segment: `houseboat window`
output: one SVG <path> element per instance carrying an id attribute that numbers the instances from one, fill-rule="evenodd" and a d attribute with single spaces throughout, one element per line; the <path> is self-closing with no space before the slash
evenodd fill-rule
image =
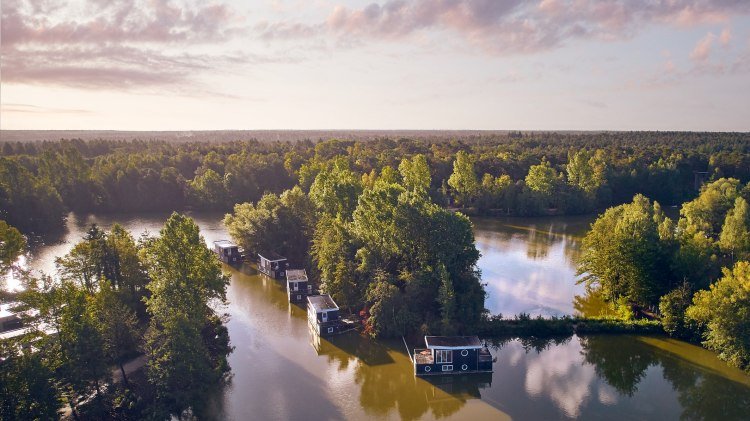
<path id="1" fill-rule="evenodd" d="M 468 366 L 465 364 L 463 364 L 461 368 L 463 369 L 461 370 L 465 370 L 463 371 L 467 370 Z"/>
<path id="2" fill-rule="evenodd" d="M 424 369 L 425 372 L 427 372 L 431 371 L 431 367 L 429 366 L 425 366 Z"/>
<path id="3" fill-rule="evenodd" d="M 329 327 L 328 329 L 328 333 L 333 333 L 334 329 L 333 327 Z"/>
<path id="4" fill-rule="evenodd" d="M 453 370 L 453 366 L 451 365 L 443 365 L 442 367 L 442 371 L 451 371 Z"/>
<path id="5" fill-rule="evenodd" d="M 466 356 L 468 355 L 468 350 L 462 350 L 461 353 L 461 355 L 465 357 Z"/>
<path id="6" fill-rule="evenodd" d="M 297 295 L 297 300 L 301 300 L 301 295 Z"/>
<path id="7" fill-rule="evenodd" d="M 452 363 L 452 351 L 450 350 L 436 350 L 436 362 L 440 364 L 441 363 Z"/>
<path id="8" fill-rule="evenodd" d="M 327 322 L 328 318 L 328 316 L 327 312 L 323 312 L 322 315 L 322 320 L 323 322 Z"/>

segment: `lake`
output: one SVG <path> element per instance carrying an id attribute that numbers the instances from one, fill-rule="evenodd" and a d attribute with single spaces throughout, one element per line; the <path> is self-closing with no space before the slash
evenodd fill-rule
<path id="1" fill-rule="evenodd" d="M 687 343 L 659 337 L 629 336 L 576 336 L 560 341 L 510 340 L 492 343 L 492 352 L 497 358 L 492 375 L 460 376 L 424 380 L 415 378 L 402 341 L 373 341 L 352 333 L 316 342 L 308 330 L 304 308 L 288 303 L 283 283 L 259 274 L 247 264 L 238 269 L 225 266 L 232 279 L 228 291 L 229 334 L 235 349 L 228 359 L 232 369 L 231 383 L 207 396 L 209 403 L 206 418 L 228 420 L 263 419 L 563 419 L 746 419 L 750 411 L 750 377 L 720 361 L 714 354 Z M 486 307 L 494 314 L 563 315 L 582 311 L 575 298 L 585 291 L 575 284 L 574 257 L 580 252 L 580 241 L 593 217 L 474 219 L 476 242 L 482 255 L 479 264 L 488 293 Z M 107 229 L 115 220 L 137 235 L 144 231 L 157 233 L 168 214 L 140 214 L 136 215 L 70 216 L 66 233 L 45 245 L 33 245 L 25 263 L 29 268 L 54 273 L 54 257 L 66 253 L 94 221 Z M 192 214 L 208 242 L 228 237 L 218 214 L 200 213 Z"/>

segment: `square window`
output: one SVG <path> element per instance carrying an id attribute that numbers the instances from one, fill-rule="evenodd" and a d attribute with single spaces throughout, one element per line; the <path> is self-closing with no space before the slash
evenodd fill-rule
<path id="1" fill-rule="evenodd" d="M 329 327 L 328 329 L 328 333 L 332 333 L 334 332 L 334 328 L 333 327 Z"/>

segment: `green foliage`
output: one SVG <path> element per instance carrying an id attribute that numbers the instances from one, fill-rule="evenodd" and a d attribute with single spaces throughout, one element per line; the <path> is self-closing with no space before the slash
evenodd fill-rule
<path id="1" fill-rule="evenodd" d="M 345 159 L 341 158 L 336 160 L 327 168 L 318 173 L 310 188 L 310 198 L 321 211 L 333 216 L 339 216 L 346 220 L 350 218 L 357 204 L 357 200 L 363 189 L 362 185 L 361 178 L 350 169 L 348 163 Z"/>
<path id="2" fill-rule="evenodd" d="M 746 370 L 750 369 L 750 262 L 737 262 L 732 270 L 724 269 L 722 278 L 712 285 L 709 290 L 697 291 L 693 298 L 693 302 L 686 312 L 688 320 L 696 323 L 703 331 L 704 346 L 719 353 L 719 357 L 733 365 Z"/>
<path id="3" fill-rule="evenodd" d="M 93 296 L 92 305 L 93 315 L 98 322 L 98 329 L 103 341 L 103 351 L 109 361 L 118 365 L 122 372 L 125 382 L 127 382 L 123 365 L 127 358 L 137 354 L 138 348 L 141 342 L 141 334 L 136 315 L 120 298 L 120 297 L 107 281 L 103 281 L 100 285 L 99 291 Z"/>
<path id="4" fill-rule="evenodd" d="M 39 233 L 60 228 L 65 214 L 65 209 L 60 195 L 49 181 L 36 176 L 16 160 L 0 157 L 0 218 L 6 221 L 10 225 L 16 227 L 22 232 L 27 233 L 32 232 Z"/>
<path id="5" fill-rule="evenodd" d="M 431 177 L 429 168 L 426 157 L 421 154 L 413 156 L 411 160 L 405 158 L 401 162 L 398 168 L 402 178 L 404 187 L 408 190 L 417 191 L 428 192 L 431 184 Z"/>
<path id="6" fill-rule="evenodd" d="M 247 251 L 254 255 L 260 252 L 274 251 L 288 258 L 291 262 L 299 264 L 307 263 L 311 245 L 316 215 L 314 203 L 302 191 L 298 186 L 279 195 L 269 193 L 263 196 L 257 204 L 245 203 L 235 205 L 234 213 L 225 215 L 224 223 L 233 239 Z"/>
<path id="7" fill-rule="evenodd" d="M 18 258 L 26 249 L 26 241 L 24 237 L 19 231 L 2 220 L 0 220 L 0 273 L 3 274 L 8 271 Z"/>
<path id="8" fill-rule="evenodd" d="M 571 185 L 575 186 L 589 195 L 595 195 L 598 190 L 606 184 L 606 177 L 607 165 L 604 156 L 604 150 L 596 150 L 594 153 L 586 149 L 582 149 L 574 153 L 568 152 L 568 163 L 566 166 L 568 181 Z"/>
<path id="9" fill-rule="evenodd" d="M 448 180 L 448 184 L 453 190 L 455 194 L 455 198 L 462 206 L 469 206 L 476 196 L 479 188 L 479 184 L 474 167 L 475 162 L 473 157 L 469 154 L 463 151 L 459 151 L 456 155 L 453 165 L 453 172 Z"/>
<path id="10" fill-rule="evenodd" d="M 733 259 L 743 260 L 750 257 L 750 209 L 746 200 L 739 196 L 735 201 L 735 205 L 727 214 L 720 234 L 719 243 L 720 248 L 725 252 L 730 253 Z"/>
<path id="11" fill-rule="evenodd" d="M 0 342 L 0 357 L 4 359 L 0 365 L 0 419 L 7 420 L 45 420 L 58 418 L 57 412 L 61 405 L 53 380 L 53 373 L 43 361 L 42 354 L 27 349 L 19 352 L 17 348 L 9 343 Z"/>
<path id="12" fill-rule="evenodd" d="M 685 283 L 661 297 L 659 304 L 659 308 L 661 316 L 661 322 L 665 332 L 671 336 L 680 338 L 689 339 L 694 335 L 694 329 L 686 324 L 685 315 L 687 309 L 691 303 L 693 293 L 689 283 Z"/>
<path id="13" fill-rule="evenodd" d="M 525 184 L 531 191 L 536 193 L 545 198 L 551 198 L 557 189 L 557 185 L 559 180 L 559 176 L 557 172 L 550 164 L 547 160 L 543 158 L 540 164 L 531 166 L 525 180 Z"/>
<path id="14" fill-rule="evenodd" d="M 224 209 L 227 205 L 227 194 L 225 186 L 225 179 L 214 170 L 209 168 L 194 178 L 190 183 L 190 191 L 195 200 L 202 208 L 215 209 Z"/>
<path id="15" fill-rule="evenodd" d="M 721 178 L 709 184 L 704 185 L 698 198 L 683 205 L 680 211 L 682 217 L 680 221 L 680 229 L 686 232 L 701 232 L 713 239 L 717 239 L 728 211 L 734 206 L 741 187 L 739 180 Z"/>
<path id="16" fill-rule="evenodd" d="M 226 288 L 230 280 L 221 271 L 220 265 L 206 246 L 197 226 L 193 220 L 175 212 L 166 222 L 158 238 L 149 243 L 142 253 L 152 280 L 147 287 L 152 295 L 146 299 L 147 308 L 151 317 L 149 329 L 146 334 L 147 368 L 148 379 L 156 387 L 158 400 L 172 413 L 181 414 L 185 411 L 200 404 L 202 396 L 221 379 L 227 369 L 226 355 L 230 350 L 226 333 L 218 334 L 216 316 L 210 304 L 215 301 L 222 303 L 226 301 Z"/>
<path id="17" fill-rule="evenodd" d="M 672 282 L 670 268 L 672 249 L 672 242 L 663 240 L 660 236 L 659 229 L 665 218 L 657 204 L 653 204 L 645 197 L 637 194 L 632 203 L 615 207 L 609 209 L 595 221 L 583 241 L 582 254 L 578 262 L 578 273 L 583 276 L 580 282 L 585 282 L 588 288 L 597 287 L 601 288 L 605 299 L 616 303 L 621 297 L 631 303 L 644 306 L 657 304 L 659 297 L 669 289 Z"/>

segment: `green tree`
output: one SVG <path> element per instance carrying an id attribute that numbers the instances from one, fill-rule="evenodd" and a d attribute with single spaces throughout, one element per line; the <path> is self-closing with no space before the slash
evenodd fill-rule
<path id="1" fill-rule="evenodd" d="M 29 347 L 20 349 L 16 345 L 4 341 L 0 343 L 0 357 L 2 361 L 0 365 L 0 419 L 7 420 L 35 420 L 58 419 L 57 411 L 61 406 L 54 383 L 53 372 L 47 367 L 40 352 L 33 352 Z"/>
<path id="2" fill-rule="evenodd" d="M 41 233 L 61 228 L 65 211 L 65 207 L 57 190 L 50 184 L 49 180 L 38 178 L 16 160 L 0 157 L 0 219 L 6 220 L 9 225 L 16 227 L 23 233 Z"/>
<path id="3" fill-rule="evenodd" d="M 198 174 L 190 183 L 191 194 L 198 205 L 204 208 L 213 209 L 220 209 L 225 207 L 227 203 L 227 194 L 225 184 L 225 179 L 217 172 L 209 168 L 205 170 L 202 174 Z"/>
<path id="4" fill-rule="evenodd" d="M 319 172 L 311 186 L 309 195 L 312 200 L 320 210 L 330 215 L 339 216 L 346 220 L 350 219 L 354 210 L 357 205 L 357 201 L 363 189 L 361 178 L 350 169 L 347 161 L 343 158 L 338 158 L 327 168 Z"/>
<path id="5" fill-rule="evenodd" d="M 127 359 L 137 353 L 141 340 L 138 324 L 138 320 L 134 312 L 123 302 L 107 281 L 103 281 L 100 285 L 100 289 L 93 298 L 93 316 L 99 322 L 98 329 L 103 341 L 104 354 L 109 360 L 120 368 L 126 386 L 128 381 L 123 365 Z"/>
<path id="6" fill-rule="evenodd" d="M 463 206 L 470 206 L 477 194 L 479 189 L 479 184 L 474 167 L 475 161 L 473 157 L 464 151 L 459 151 L 456 155 L 453 165 L 453 172 L 448 180 L 448 184 L 453 190 L 455 194 L 455 199 Z"/>
<path id="7" fill-rule="evenodd" d="M 431 179 L 430 170 L 425 156 L 421 154 L 413 156 L 411 160 L 404 158 L 401 162 L 398 168 L 403 180 L 403 184 L 406 189 L 416 191 L 429 192 L 431 183 Z"/>
<path id="8" fill-rule="evenodd" d="M 175 212 L 166 222 L 158 238 L 148 244 L 143 253 L 151 280 L 147 287 L 152 295 L 146 299 L 147 308 L 151 317 L 149 329 L 146 334 L 147 372 L 149 380 L 156 388 L 158 398 L 170 412 L 180 415 L 187 410 L 199 406 L 204 393 L 221 379 L 228 368 L 225 357 L 229 351 L 227 333 L 219 328 L 213 308 L 209 305 L 214 302 L 225 303 L 229 278 L 222 273 L 220 264 L 207 247 L 198 227 L 193 220 Z"/>
<path id="9" fill-rule="evenodd" d="M 26 248 L 26 241 L 24 237 L 19 231 L 2 220 L 0 220 L 0 273 L 3 274 L 9 270 Z"/>
<path id="10" fill-rule="evenodd" d="M 686 282 L 671 291 L 660 298 L 659 309 L 661 316 L 661 322 L 665 332 L 674 337 L 689 339 L 694 333 L 692 328 L 686 324 L 685 315 L 687 309 L 691 303 L 693 293 L 690 285 Z"/>
<path id="11" fill-rule="evenodd" d="M 711 286 L 709 290 L 698 291 L 694 296 L 692 305 L 686 310 L 687 318 L 696 323 L 703 329 L 704 346 L 719 353 L 719 357 L 733 365 L 746 370 L 750 369 L 750 262 L 737 262 L 731 270 L 724 269 L 722 278 Z"/>
<path id="12" fill-rule="evenodd" d="M 680 211 L 681 217 L 679 223 L 680 230 L 689 233 L 701 232 L 713 239 L 717 239 L 720 233 L 728 211 L 734 206 L 741 187 L 739 180 L 730 178 L 720 178 L 714 182 L 704 185 L 699 196 L 695 199 L 683 205 Z"/>
<path id="13" fill-rule="evenodd" d="M 657 203 L 652 204 L 647 198 L 641 195 L 636 195 L 632 203 L 610 208 L 596 220 L 583 240 L 582 253 L 578 261 L 578 273 L 583 276 L 579 282 L 585 283 L 589 288 L 597 287 L 602 289 L 603 297 L 613 304 L 622 298 L 632 303 L 645 306 L 657 304 L 659 297 L 669 290 L 671 283 L 670 260 L 672 252 L 672 243 L 660 237 L 659 228 L 666 219 Z"/>
<path id="14" fill-rule="evenodd" d="M 568 152 L 568 163 L 566 167 L 568 183 L 578 188 L 591 196 L 606 183 L 606 174 L 607 166 L 604 157 L 604 151 L 600 150 L 592 151 L 586 149 L 582 149 L 574 153 Z"/>
<path id="15" fill-rule="evenodd" d="M 723 225 L 719 239 L 719 245 L 722 251 L 730 254 L 733 260 L 738 259 L 743 260 L 750 256 L 750 210 L 747 202 L 743 197 L 738 197 L 735 201 L 734 207 L 728 212 Z"/>
<path id="16" fill-rule="evenodd" d="M 560 187 L 560 180 L 559 175 L 555 169 L 553 169 L 547 160 L 543 158 L 540 164 L 531 166 L 524 181 L 526 186 L 538 199 L 544 207 L 555 207 L 555 195 L 558 191 Z"/>
<path id="17" fill-rule="evenodd" d="M 298 186 L 279 195 L 269 193 L 263 196 L 257 204 L 245 203 L 235 205 L 234 213 L 225 215 L 224 223 L 233 239 L 246 250 L 254 255 L 260 252 L 274 251 L 288 258 L 292 262 L 299 264 L 307 263 L 316 221 L 315 204 L 302 191 Z"/>

